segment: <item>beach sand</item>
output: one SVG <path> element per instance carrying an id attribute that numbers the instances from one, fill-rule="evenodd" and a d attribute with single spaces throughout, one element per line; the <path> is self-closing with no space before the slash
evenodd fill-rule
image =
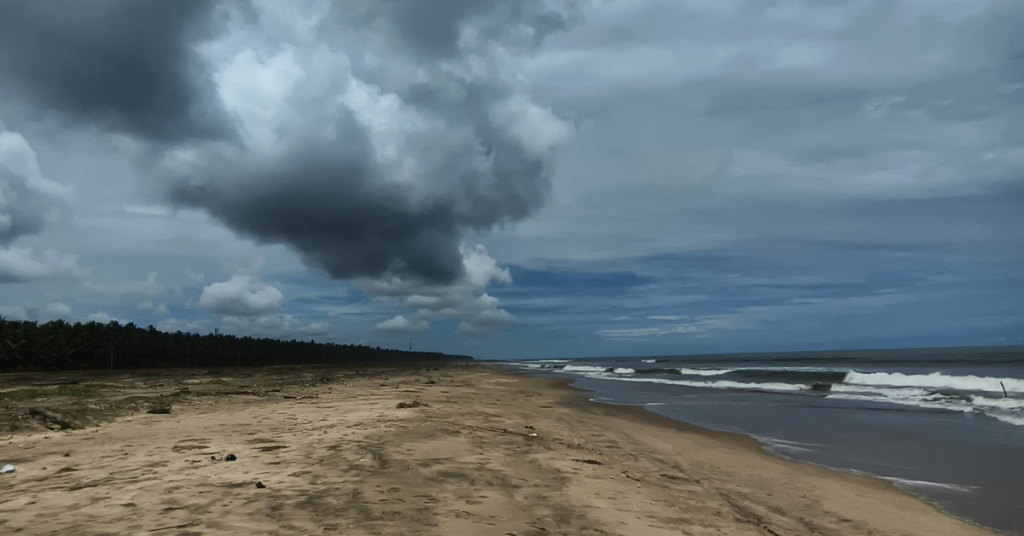
<path id="1" fill-rule="evenodd" d="M 237 390 L 238 370 L 147 377 L 151 387 L 172 393 L 182 385 L 225 385 L 234 390 L 208 396 L 175 396 L 171 414 L 134 413 L 84 428 L 67 431 L 20 430 L 0 439 L 0 464 L 16 463 L 18 472 L 0 476 L 0 534 L 145 534 L 168 535 L 256 534 L 433 535 L 890 535 L 967 536 L 993 533 L 947 516 L 886 482 L 783 460 L 763 453 L 755 440 L 679 424 L 637 408 L 594 404 L 559 381 L 522 377 L 485 364 L 466 367 L 356 375 L 305 368 L 300 382 L 248 374 L 249 390 Z M 397 404 L 416 401 L 424 406 L 398 409 Z M 229 452 L 238 458 L 231 462 L 218 459 Z"/>

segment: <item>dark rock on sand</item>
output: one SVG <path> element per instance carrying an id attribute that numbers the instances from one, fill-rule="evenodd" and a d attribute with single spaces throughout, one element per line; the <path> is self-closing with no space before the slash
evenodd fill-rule
<path id="1" fill-rule="evenodd" d="M 409 403 L 401 402 L 396 405 L 396 409 L 415 408 L 427 406 L 427 405 L 418 401 L 419 400 L 415 400 Z"/>
<path id="2" fill-rule="evenodd" d="M 155 404 L 146 412 L 149 414 L 171 414 L 171 404 L 165 402 Z"/>

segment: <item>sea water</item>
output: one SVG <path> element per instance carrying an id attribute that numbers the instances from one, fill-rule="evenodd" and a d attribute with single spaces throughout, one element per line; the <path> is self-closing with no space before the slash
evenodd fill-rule
<path id="1" fill-rule="evenodd" d="M 652 412 L 707 428 L 749 435 L 761 441 L 766 451 L 782 457 L 887 479 L 901 488 L 935 504 L 951 514 L 1007 533 L 1024 535 L 1024 347 L 798 353 L 521 361 L 512 364 L 533 374 L 569 378 L 598 402 L 646 406 Z"/>

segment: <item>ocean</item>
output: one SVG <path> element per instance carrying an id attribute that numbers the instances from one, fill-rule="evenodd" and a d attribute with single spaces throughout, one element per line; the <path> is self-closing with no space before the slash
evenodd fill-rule
<path id="1" fill-rule="evenodd" d="M 532 375 L 573 379 L 574 386 L 590 392 L 591 399 L 601 403 L 639 405 L 658 414 L 706 428 L 747 435 L 759 439 L 767 452 L 781 457 L 883 478 L 945 510 L 950 514 L 1006 533 L 1024 536 L 1024 347 L 787 353 L 517 361 L 508 364 Z"/>

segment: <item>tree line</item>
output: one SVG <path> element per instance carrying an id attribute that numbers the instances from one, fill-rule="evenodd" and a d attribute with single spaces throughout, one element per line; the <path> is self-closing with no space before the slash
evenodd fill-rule
<path id="1" fill-rule="evenodd" d="M 132 323 L 108 322 L 71 323 L 61 320 L 42 323 L 27 321 L 12 321 L 0 318 L 0 372 L 25 372 L 59 370 L 86 370 L 292 365 L 312 364 L 359 365 L 411 362 L 436 363 L 443 361 L 471 361 L 469 357 L 448 355 L 431 352 L 411 352 L 358 345 L 246 337 L 215 333 L 203 335 L 178 331 L 173 333 L 163 332 L 152 326 L 141 328 Z"/>

